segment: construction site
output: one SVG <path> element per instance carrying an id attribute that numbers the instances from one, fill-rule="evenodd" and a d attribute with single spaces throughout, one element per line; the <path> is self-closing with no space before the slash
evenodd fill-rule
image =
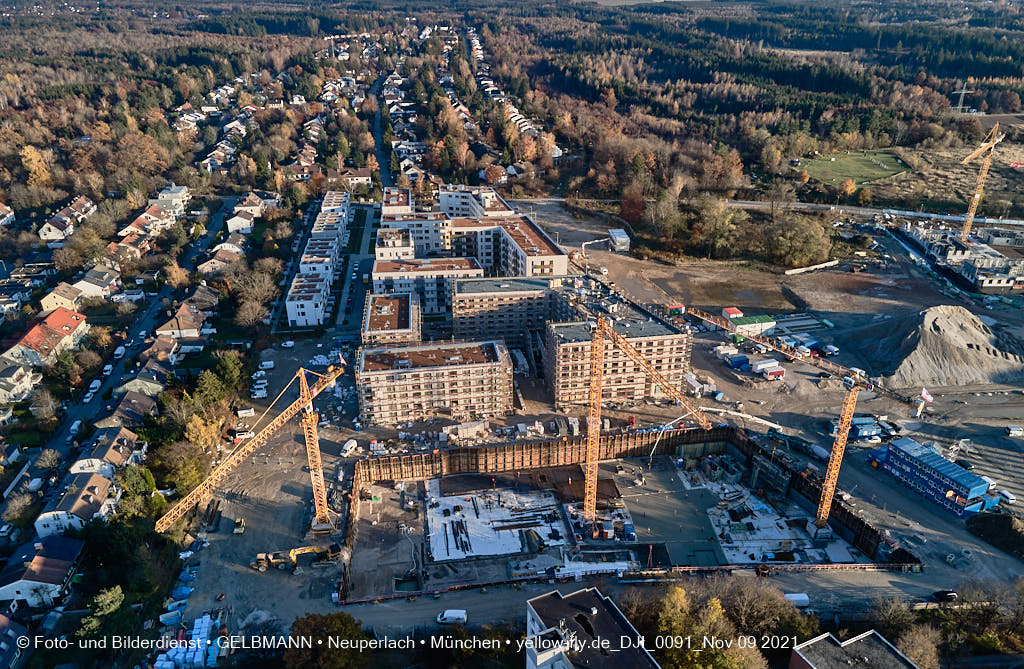
<path id="1" fill-rule="evenodd" d="M 161 532 L 189 519 L 197 556 L 224 569 L 198 569 L 188 610 L 200 615 L 225 593 L 243 615 L 259 618 L 270 600 L 278 617 L 374 602 L 414 605 L 421 595 L 465 605 L 463 591 L 524 590 L 538 584 L 594 578 L 636 584 L 712 573 L 744 573 L 804 584 L 836 609 L 892 591 L 918 596 L 968 576 L 1005 574 L 1019 563 L 965 531 L 963 518 L 996 508 L 1024 486 L 1014 462 L 1022 447 L 1007 426 L 1024 422 L 1024 398 L 1015 384 L 1024 374 L 1019 342 L 1024 326 L 1016 296 L 977 300 L 914 261 L 903 242 L 876 222 L 849 221 L 877 241 L 871 258 L 780 277 L 753 269 L 705 263 L 698 268 L 668 267 L 596 247 L 576 253 L 569 274 L 492 277 L 438 274 L 429 282 L 393 284 L 378 276 L 352 337 L 362 348 L 311 340 L 263 352 L 272 397 L 249 439 L 222 458 L 211 477 L 159 519 Z M 433 311 L 430 342 L 420 333 L 421 310 Z M 607 241 L 581 224 L 575 241 Z M 841 601 L 835 583 L 859 584 Z M 236 521 L 218 528 L 221 514 Z"/>

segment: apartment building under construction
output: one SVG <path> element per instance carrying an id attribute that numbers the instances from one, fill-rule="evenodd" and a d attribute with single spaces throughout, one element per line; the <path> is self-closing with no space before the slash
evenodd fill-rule
<path id="1" fill-rule="evenodd" d="M 384 345 L 418 343 L 421 338 L 421 318 L 419 296 L 415 293 L 398 293 L 396 294 L 368 294 L 364 311 L 361 338 L 363 344 Z"/>
<path id="2" fill-rule="evenodd" d="M 440 416 L 457 420 L 483 419 L 506 414 L 512 410 L 513 396 L 513 372 L 511 359 L 505 345 L 499 341 L 478 341 L 448 344 L 427 344 L 386 348 L 362 348 L 357 357 L 355 373 L 362 422 L 369 424 L 388 425 Z"/>
<path id="3" fill-rule="evenodd" d="M 542 340 L 547 322 L 579 318 L 562 293 L 563 284 L 575 277 L 499 277 L 494 278 L 459 279 L 455 281 L 452 302 L 452 332 L 456 339 L 472 339 L 484 336 L 502 338 L 509 347 L 523 349 L 527 352 Z"/>
<path id="4" fill-rule="evenodd" d="M 610 296 L 596 297 L 575 303 L 584 318 L 575 322 L 547 323 L 543 353 L 545 379 L 557 409 L 587 404 L 590 383 L 591 323 L 585 316 L 599 313 L 611 319 L 615 331 L 622 335 L 674 386 L 683 387 L 690 360 L 691 344 L 690 334 L 641 310 L 632 304 Z M 659 387 L 628 357 L 616 347 L 608 345 L 605 353 L 603 376 L 603 397 L 605 402 L 631 403 L 665 396 Z"/>

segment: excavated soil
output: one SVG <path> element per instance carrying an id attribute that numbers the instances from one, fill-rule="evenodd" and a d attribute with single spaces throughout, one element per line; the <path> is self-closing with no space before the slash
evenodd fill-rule
<path id="1" fill-rule="evenodd" d="M 1024 380 L 1024 342 L 1005 333 L 995 333 L 971 312 L 959 306 L 943 305 L 929 308 L 907 316 L 887 319 L 863 328 L 851 340 L 860 340 L 860 354 L 873 362 L 873 372 L 888 379 L 888 383 L 894 387 L 967 385 L 971 384 L 1010 383 Z"/>

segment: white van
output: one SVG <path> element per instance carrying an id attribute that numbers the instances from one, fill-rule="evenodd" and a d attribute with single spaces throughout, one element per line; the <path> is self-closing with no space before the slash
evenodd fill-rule
<path id="1" fill-rule="evenodd" d="M 998 494 L 1002 502 L 1012 505 L 1016 503 L 1016 499 L 1014 495 L 1010 492 L 1006 490 L 999 490 Z"/>
<path id="2" fill-rule="evenodd" d="M 260 370 L 269 370 L 275 368 L 275 362 L 270 360 L 260 362 L 258 366 Z"/>
<path id="3" fill-rule="evenodd" d="M 467 614 L 466 610 L 445 610 L 441 613 L 437 615 L 436 622 L 442 624 L 465 624 L 467 621 Z"/>

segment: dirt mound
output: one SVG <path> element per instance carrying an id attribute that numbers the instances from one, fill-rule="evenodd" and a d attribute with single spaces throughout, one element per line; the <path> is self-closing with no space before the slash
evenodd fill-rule
<path id="1" fill-rule="evenodd" d="M 989 513 L 982 513 L 970 517 L 967 521 L 968 530 L 997 547 L 1024 560 L 1024 522 L 1015 516 L 1009 514 Z"/>
<path id="2" fill-rule="evenodd" d="M 1024 379 L 1024 343 L 1006 334 L 996 334 L 978 318 L 963 307 L 944 305 L 929 308 L 909 316 L 890 319 L 861 329 L 852 339 L 859 341 L 861 354 L 872 362 L 873 371 L 887 378 L 888 384 L 897 387 L 962 385 L 986 383 L 1009 383 Z"/>

